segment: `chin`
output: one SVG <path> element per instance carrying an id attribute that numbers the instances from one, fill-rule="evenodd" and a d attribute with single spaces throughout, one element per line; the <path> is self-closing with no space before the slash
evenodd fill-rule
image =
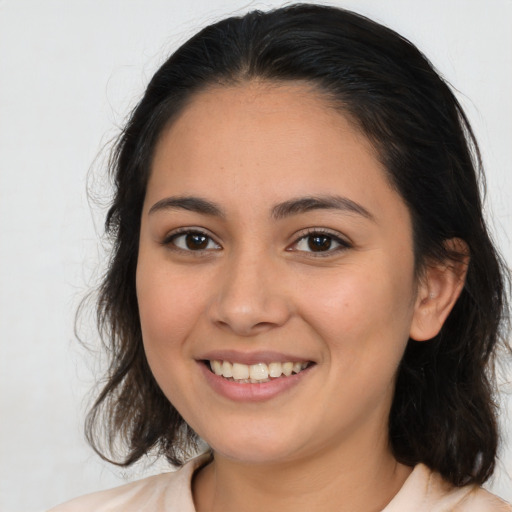
<path id="1" fill-rule="evenodd" d="M 276 428 L 272 431 L 258 430 L 246 430 L 240 435 L 235 434 L 232 429 L 230 434 L 219 439 L 212 439 L 208 444 L 215 453 L 225 458 L 249 464 L 263 464 L 284 462 L 291 459 L 300 450 L 296 438 L 292 433 L 283 432 L 283 429 Z"/>

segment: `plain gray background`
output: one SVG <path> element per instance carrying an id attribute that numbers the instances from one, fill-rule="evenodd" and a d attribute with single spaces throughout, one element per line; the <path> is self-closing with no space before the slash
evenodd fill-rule
<path id="1" fill-rule="evenodd" d="M 86 195 L 86 179 L 90 168 L 98 198 L 109 196 L 101 178 L 105 155 L 101 150 L 139 98 L 149 78 L 173 48 L 203 26 L 228 14 L 242 13 L 250 9 L 283 5 L 278 1 L 247 2 L 232 0 L 89 0 L 0 0 L 0 485 L 0 510 L 4 512 L 39 511 L 73 496 L 116 485 L 148 473 L 141 465 L 125 472 L 101 462 L 83 440 L 82 423 L 99 365 L 94 353 L 87 353 L 74 338 L 73 327 L 74 312 L 81 298 L 97 280 L 105 254 L 98 241 L 104 209 L 96 205 L 91 212 Z M 495 235 L 508 261 L 512 262 L 512 148 L 512 0 L 341 0 L 329 2 L 365 14 L 394 28 L 417 44 L 457 89 L 481 144 L 488 175 L 488 212 L 493 218 Z M 496 478 L 488 487 L 512 501 L 512 419 L 506 416 L 512 401 L 502 394 L 504 446 Z M 96 338 L 85 317 L 81 332 L 93 345 Z"/>

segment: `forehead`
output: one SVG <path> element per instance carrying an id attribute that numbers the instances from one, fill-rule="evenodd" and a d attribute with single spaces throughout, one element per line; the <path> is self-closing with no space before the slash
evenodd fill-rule
<path id="1" fill-rule="evenodd" d="M 281 82 L 251 81 L 245 83 L 226 86 L 212 86 L 195 94 L 177 118 L 173 120 L 165 132 L 171 136 L 186 135 L 188 130 L 196 131 L 217 128 L 210 132 L 208 139 L 200 142 L 217 141 L 223 137 L 225 129 L 240 129 L 237 135 L 237 139 L 248 141 L 260 129 L 258 142 L 265 142 L 264 131 L 268 134 L 267 143 L 277 134 L 281 135 L 278 140 L 273 139 L 277 145 L 285 135 L 293 135 L 299 139 L 308 139 L 311 143 L 320 137 L 315 137 L 321 124 L 323 131 L 331 131 L 333 136 L 342 133 L 346 136 L 352 135 L 371 152 L 372 147 L 368 140 L 358 129 L 357 125 L 348 114 L 342 110 L 340 102 L 336 103 L 326 94 L 313 85 L 305 81 Z"/>
<path id="2" fill-rule="evenodd" d="M 291 197 L 334 194 L 351 195 L 354 200 L 378 205 L 393 196 L 394 200 L 400 199 L 388 184 L 386 173 L 372 145 L 350 118 L 332 104 L 327 97 L 307 83 L 278 84 L 261 82 L 252 82 L 246 84 L 221 87 L 212 87 L 197 94 L 163 133 L 156 148 L 148 190 L 151 200 L 157 201 L 164 192 L 186 195 L 193 193 L 218 199 L 238 200 L 241 206 L 247 206 L 247 199 L 254 208 L 260 200 L 285 201 Z"/>

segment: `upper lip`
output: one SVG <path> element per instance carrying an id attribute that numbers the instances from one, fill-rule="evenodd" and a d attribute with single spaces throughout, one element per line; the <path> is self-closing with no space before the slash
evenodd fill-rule
<path id="1" fill-rule="evenodd" d="M 269 364 L 273 362 L 278 362 L 282 363 L 289 362 L 311 362 L 310 358 L 295 355 L 272 351 L 263 351 L 243 352 L 236 350 L 214 350 L 206 353 L 197 358 L 199 360 L 210 360 L 228 361 L 232 363 L 239 363 L 249 365 L 260 363 L 264 363 Z"/>

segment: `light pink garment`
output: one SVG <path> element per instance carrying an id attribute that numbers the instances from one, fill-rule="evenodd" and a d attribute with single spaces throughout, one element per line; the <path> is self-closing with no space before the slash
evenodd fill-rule
<path id="1" fill-rule="evenodd" d="M 208 456 L 203 455 L 190 461 L 179 470 L 172 473 L 165 473 L 112 489 L 80 497 L 52 509 L 48 512 L 195 512 L 191 491 L 191 480 L 195 470 L 208 460 Z M 382 512 L 512 512 L 512 506 L 479 487 L 469 486 L 461 488 L 455 488 L 443 480 L 438 474 L 433 472 L 420 463 L 415 468 L 399 492 Z"/>

